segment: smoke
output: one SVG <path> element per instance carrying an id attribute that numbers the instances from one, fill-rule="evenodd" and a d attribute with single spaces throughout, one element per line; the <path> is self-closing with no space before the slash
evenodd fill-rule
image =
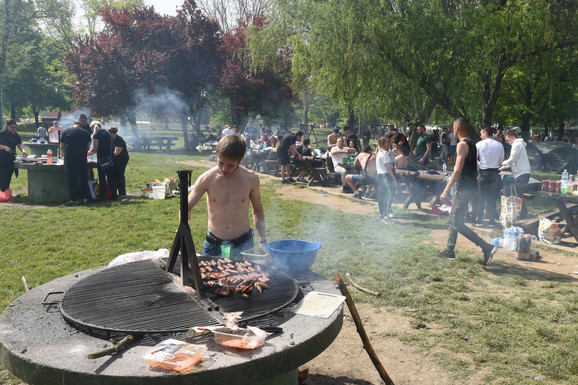
<path id="1" fill-rule="evenodd" d="M 150 93 L 143 89 L 142 88 L 135 91 L 135 98 L 136 104 L 135 109 L 139 114 L 148 115 L 152 118 L 156 117 L 157 119 L 162 120 L 170 118 L 181 118 L 187 111 L 187 105 L 182 94 L 177 91 L 169 89 L 163 86 L 160 86 L 155 89 L 154 93 Z"/>
<path id="2" fill-rule="evenodd" d="M 85 107 L 81 107 L 71 112 L 70 114 L 62 115 L 59 121 L 59 125 L 66 129 L 67 128 L 71 127 L 73 123 L 79 120 L 79 115 L 81 114 L 85 114 L 89 119 L 89 123 L 91 120 L 91 111 L 90 109 Z"/>

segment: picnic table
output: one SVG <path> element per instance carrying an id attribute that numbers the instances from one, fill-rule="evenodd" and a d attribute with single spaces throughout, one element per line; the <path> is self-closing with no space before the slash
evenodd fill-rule
<path id="1" fill-rule="evenodd" d="M 170 136 L 155 136 L 153 137 L 142 137 L 140 138 L 142 145 L 143 150 L 149 150 L 153 145 L 158 146 L 160 150 L 163 150 L 163 146 L 167 152 L 171 150 L 171 148 L 174 144 L 178 137 Z"/>
<path id="2" fill-rule="evenodd" d="M 308 177 L 309 179 L 307 185 L 308 186 L 315 182 L 319 183 L 320 185 L 324 186 L 330 183 L 328 172 L 326 164 L 326 159 L 324 158 L 312 156 L 302 156 L 302 159 L 294 159 L 294 161 L 297 161 L 295 169 L 297 171 L 304 171 L 308 173 Z M 316 166 L 316 160 L 318 165 L 320 160 L 321 164 Z"/>
<path id="3" fill-rule="evenodd" d="M 439 195 L 441 195 L 449 177 L 450 176 L 442 173 L 434 174 L 427 173 L 427 170 L 412 171 L 408 170 L 397 169 L 396 174 L 398 181 L 405 184 L 408 191 L 409 195 L 404 204 L 404 209 L 407 209 L 411 203 L 415 203 L 416 207 L 421 210 L 421 201 L 426 194 L 430 194 L 434 196 L 430 202 L 430 207 L 432 207 L 439 202 Z"/>

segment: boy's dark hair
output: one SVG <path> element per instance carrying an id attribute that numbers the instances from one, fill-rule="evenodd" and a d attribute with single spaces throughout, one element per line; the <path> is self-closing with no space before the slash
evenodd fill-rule
<path id="1" fill-rule="evenodd" d="M 241 161 L 245 155 L 246 149 L 246 142 L 240 135 L 234 134 L 223 136 L 218 143 L 216 150 L 217 155 L 219 155 L 229 159 Z"/>
<path id="2" fill-rule="evenodd" d="M 15 120 L 11 119 L 9 120 L 7 120 L 5 124 L 7 126 L 15 125 L 17 124 Z"/>
<path id="3" fill-rule="evenodd" d="M 308 137 L 304 137 L 303 140 L 303 145 L 309 145 L 310 143 L 310 138 Z"/>
<path id="4" fill-rule="evenodd" d="M 493 134 L 493 128 L 489 126 L 483 126 L 482 125 L 481 130 L 484 130 L 488 136 L 492 136 Z"/>
<path id="5" fill-rule="evenodd" d="M 296 138 L 297 136 L 301 136 L 301 137 L 305 134 L 301 131 L 299 131 L 295 134 Z"/>
<path id="6" fill-rule="evenodd" d="M 369 153 L 373 152 L 373 150 L 371 146 L 370 145 L 366 145 L 368 146 L 365 146 L 363 151 L 365 152 L 369 152 Z"/>

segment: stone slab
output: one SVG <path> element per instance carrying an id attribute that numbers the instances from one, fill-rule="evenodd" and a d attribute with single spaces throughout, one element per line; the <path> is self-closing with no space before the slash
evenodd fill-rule
<path id="1" fill-rule="evenodd" d="M 63 277 L 33 289 L 9 305 L 0 316 L 0 363 L 13 374 L 31 385 L 77 385 L 102 385 L 106 384 L 125 385 L 201 384 L 205 385 L 231 383 L 238 385 L 263 384 L 296 384 L 297 368 L 323 352 L 337 336 L 342 326 L 343 305 L 327 319 L 297 315 L 287 311 L 282 311 L 280 325 L 285 331 L 281 334 L 270 336 L 263 347 L 257 350 L 239 350 L 222 347 L 211 341 L 207 342 L 207 358 L 195 372 L 183 375 L 150 370 L 146 361 L 142 357 L 153 345 L 169 337 L 147 337 L 134 343 L 121 352 L 114 355 L 92 360 L 87 359 L 86 355 L 100 350 L 111 344 L 107 341 L 81 333 L 67 324 L 56 306 L 42 305 L 47 294 L 66 290 L 79 280 L 101 269 L 92 269 Z M 340 295 L 334 283 L 307 271 L 303 276 L 309 281 L 310 289 Z"/>

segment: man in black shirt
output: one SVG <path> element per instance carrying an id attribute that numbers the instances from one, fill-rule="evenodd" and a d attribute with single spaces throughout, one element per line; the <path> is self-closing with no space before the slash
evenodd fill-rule
<path id="1" fill-rule="evenodd" d="M 498 248 L 486 242 L 476 233 L 465 225 L 464 219 L 472 197 L 476 196 L 477 184 L 477 151 L 475 146 L 469 136 L 468 131 L 468 122 L 464 117 L 456 119 L 453 126 L 454 133 L 459 140 L 456 150 L 457 156 L 454 170 L 444 190 L 440 196 L 441 201 L 445 200 L 453 185 L 456 184 L 456 192 L 452 200 L 452 207 L 449 220 L 449 232 L 446 249 L 437 256 L 447 258 L 450 260 L 455 260 L 455 256 L 454 252 L 458 233 L 460 233 L 473 243 L 482 248 L 484 259 L 483 265 L 490 264 Z"/>
<path id="2" fill-rule="evenodd" d="M 68 204 L 72 206 L 78 205 L 80 198 L 83 203 L 87 203 L 90 196 L 88 184 L 88 175 L 87 152 L 90 148 L 91 138 L 89 133 L 81 127 L 80 122 L 75 122 L 71 127 L 64 130 L 61 135 L 60 152 L 64 157 L 64 163 L 71 200 Z M 77 187 L 80 186 L 80 194 Z"/>
<path id="3" fill-rule="evenodd" d="M 345 125 L 344 130 L 346 135 L 347 143 L 346 141 L 347 146 L 354 148 L 355 148 L 356 152 L 357 153 L 361 153 L 360 148 L 358 136 L 354 133 L 349 125 Z M 353 145 L 351 144 L 353 141 Z"/>
<path id="4" fill-rule="evenodd" d="M 79 118 L 80 127 L 89 133 L 89 135 L 92 135 L 92 130 L 89 123 L 88 118 L 86 114 L 81 114 L 80 113 Z"/>
<path id="5" fill-rule="evenodd" d="M 16 148 L 17 146 L 26 158 L 27 154 L 23 147 L 21 139 L 18 133 L 16 131 L 17 123 L 13 120 L 8 120 L 6 123 L 6 128 L 0 131 L 0 191 L 4 192 L 9 189 L 11 181 L 12 175 L 14 172 L 14 161 L 16 153 Z"/>
<path id="6" fill-rule="evenodd" d="M 302 157 L 296 148 L 295 144 L 298 140 L 300 142 L 304 132 L 299 131 L 294 135 L 290 133 L 286 134 L 281 140 L 279 146 L 277 150 L 279 163 L 281 167 L 281 173 L 282 183 L 291 183 L 296 181 L 291 177 L 290 158 L 290 153 L 292 153 L 297 156 L 298 156 L 301 161 Z"/>

